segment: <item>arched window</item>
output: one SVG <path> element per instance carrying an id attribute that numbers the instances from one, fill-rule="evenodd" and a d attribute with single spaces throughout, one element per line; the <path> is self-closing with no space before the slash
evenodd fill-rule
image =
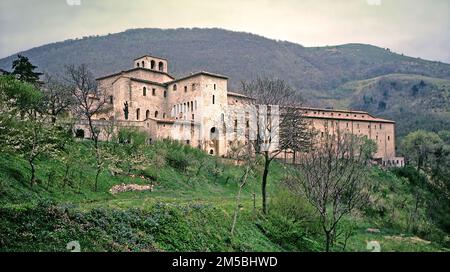
<path id="1" fill-rule="evenodd" d="M 214 155 L 214 150 L 212 149 L 210 149 L 209 153 L 210 155 Z"/>
<path id="2" fill-rule="evenodd" d="M 141 67 L 140 66 L 139 62 L 136 63 L 137 67 Z"/>
<path id="3" fill-rule="evenodd" d="M 173 86 L 173 90 L 176 91 L 177 89 L 177 84 L 174 84 Z"/>
<path id="4" fill-rule="evenodd" d="M 166 113 L 163 113 L 163 119 L 167 118 L 166 117 Z"/>
<path id="5" fill-rule="evenodd" d="M 146 96 L 146 91 L 147 91 L 146 87 L 143 87 L 143 96 Z"/>
<path id="6" fill-rule="evenodd" d="M 150 118 L 150 111 L 148 110 L 146 110 L 146 119 Z"/>
<path id="7" fill-rule="evenodd" d="M 158 111 L 155 111 L 155 118 L 159 117 L 158 116 Z"/>
<path id="8" fill-rule="evenodd" d="M 159 71 L 163 71 L 164 70 L 164 66 L 163 62 L 159 62 L 158 67 Z"/>
<path id="9" fill-rule="evenodd" d="M 145 62 L 143 60 L 142 62 L 142 68 L 146 67 L 145 66 Z"/>
<path id="10" fill-rule="evenodd" d="M 194 111 L 194 104 L 192 100 L 190 103 L 191 107 L 191 111 Z"/>
<path id="11" fill-rule="evenodd" d="M 153 60 L 151 60 L 151 65 L 150 63 L 151 67 L 149 68 L 154 69 L 155 67 L 155 61 Z"/>
<path id="12" fill-rule="evenodd" d="M 140 118 L 140 111 L 139 107 L 136 111 L 136 120 L 139 120 Z"/>

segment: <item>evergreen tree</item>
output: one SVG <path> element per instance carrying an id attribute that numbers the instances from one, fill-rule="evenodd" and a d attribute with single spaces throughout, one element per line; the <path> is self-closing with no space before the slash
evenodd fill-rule
<path id="1" fill-rule="evenodd" d="M 13 61 L 12 67 L 13 71 L 11 74 L 15 76 L 19 80 L 33 84 L 37 83 L 39 79 L 39 77 L 42 73 L 37 72 L 33 71 L 38 67 L 31 63 L 27 57 L 20 55 L 18 55 L 16 60 Z"/>

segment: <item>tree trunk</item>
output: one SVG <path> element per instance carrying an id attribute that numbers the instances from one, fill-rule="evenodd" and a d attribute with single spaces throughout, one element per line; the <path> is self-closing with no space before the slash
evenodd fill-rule
<path id="1" fill-rule="evenodd" d="M 263 174 L 262 179 L 262 203 L 263 213 L 266 214 L 267 214 L 267 198 L 266 191 L 268 172 L 269 172 L 270 160 L 266 151 L 265 156 L 265 161 Z"/>
<path id="2" fill-rule="evenodd" d="M 330 236 L 332 236 L 330 231 L 325 231 L 326 238 L 326 242 L 325 247 L 326 252 L 329 252 L 330 250 L 331 241 L 332 237 Z"/>
<path id="3" fill-rule="evenodd" d="M 99 166 L 97 166 L 97 170 L 96 174 L 95 179 L 94 191 L 97 192 L 98 190 L 98 178 L 101 171 L 101 167 Z"/>
<path id="4" fill-rule="evenodd" d="M 35 183 L 35 168 L 33 160 L 29 160 L 29 164 L 31 169 L 31 175 L 30 184 L 32 188 Z"/>
<path id="5" fill-rule="evenodd" d="M 240 198 L 242 190 L 242 186 L 239 186 L 239 190 L 237 196 L 235 212 L 234 213 L 232 226 L 231 231 L 231 236 L 235 235 L 234 234 L 235 226 L 237 221 L 237 217 L 239 212 L 240 204 Z"/>

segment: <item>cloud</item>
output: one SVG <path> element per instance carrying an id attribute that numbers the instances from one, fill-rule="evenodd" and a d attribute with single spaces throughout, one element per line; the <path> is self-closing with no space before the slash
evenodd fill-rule
<path id="1" fill-rule="evenodd" d="M 389 48 L 396 52 L 423 58 L 450 62 L 450 58 L 447 46 L 450 42 L 450 1 L 446 0 L 425 1 L 421 0 L 242 0 L 182 0 L 135 0 L 131 1 L 115 0 L 0 0 L 0 58 L 8 55 L 40 45 L 71 38 L 120 32 L 132 28 L 141 28 L 216 27 L 232 30 L 250 32 L 271 38 L 299 43 L 305 46 L 318 46 L 351 43 L 367 43 Z"/>

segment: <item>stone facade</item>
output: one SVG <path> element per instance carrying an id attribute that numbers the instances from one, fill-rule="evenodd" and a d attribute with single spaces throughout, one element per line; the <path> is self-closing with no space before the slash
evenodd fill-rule
<path id="1" fill-rule="evenodd" d="M 254 99 L 240 94 L 228 91 L 228 77 L 203 71 L 195 73 L 176 79 L 168 73 L 168 61 L 162 58 L 146 55 L 134 60 L 132 69 L 97 79 L 99 89 L 104 95 L 107 110 L 95 117 L 97 126 L 106 127 L 113 122 L 119 127 L 136 127 L 148 134 L 150 142 L 159 139 L 169 138 L 181 141 L 194 147 L 200 148 L 213 155 L 226 156 L 234 143 L 246 143 L 251 137 L 252 131 L 256 131 L 259 110 L 265 106 L 255 105 Z M 302 108 L 304 116 L 310 121 L 311 127 L 317 130 L 319 134 L 332 130 L 339 130 L 358 135 L 364 135 L 376 142 L 378 147 L 375 159 L 386 165 L 403 165 L 403 159 L 395 156 L 395 122 L 375 117 L 366 112 L 356 111 L 347 111 L 307 108 Z M 78 128 L 86 128 L 81 121 Z M 101 138 L 107 138 L 106 133 L 102 132 Z M 276 149 L 276 145 L 270 148 Z"/>

